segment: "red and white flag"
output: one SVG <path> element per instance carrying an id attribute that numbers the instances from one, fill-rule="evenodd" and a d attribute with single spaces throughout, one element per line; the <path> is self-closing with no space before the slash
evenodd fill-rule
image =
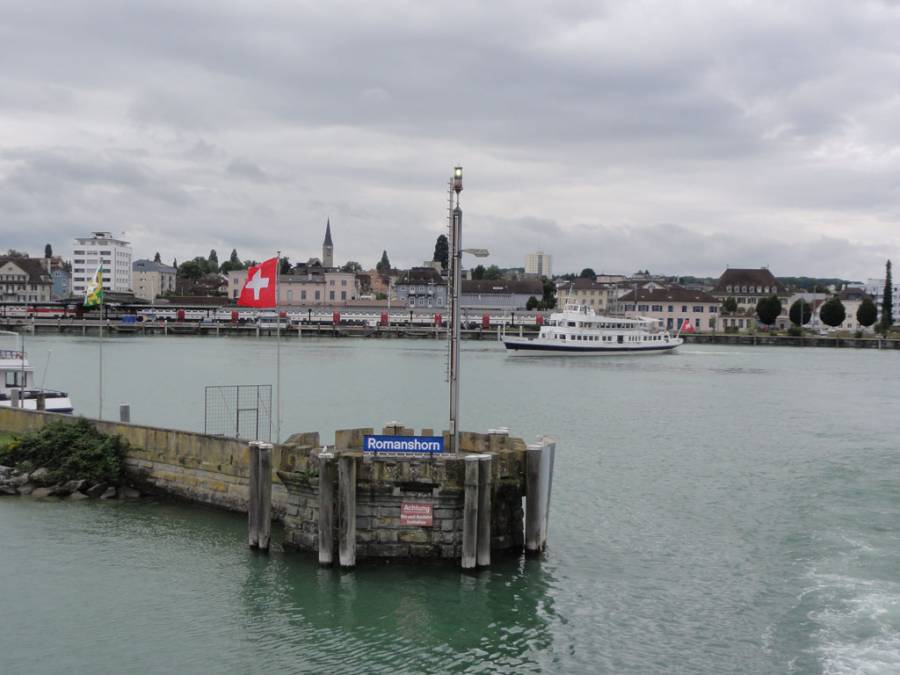
<path id="1" fill-rule="evenodd" d="M 681 327 L 681 332 L 688 333 L 694 333 L 695 329 L 688 319 L 685 319 Z"/>
<path id="2" fill-rule="evenodd" d="M 276 288 L 279 258 L 274 257 L 248 269 L 246 279 L 237 302 L 238 306 L 259 307 L 276 307 Z"/>

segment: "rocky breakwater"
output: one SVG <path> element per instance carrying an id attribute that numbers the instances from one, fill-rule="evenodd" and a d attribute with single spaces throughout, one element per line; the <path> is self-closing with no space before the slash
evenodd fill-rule
<path id="1" fill-rule="evenodd" d="M 137 498 L 142 495 L 139 491 L 127 485 L 116 485 L 102 481 L 96 482 L 85 479 L 75 479 L 58 482 L 51 471 L 44 467 L 31 471 L 22 471 L 14 467 L 0 465 L 0 496 L 30 496 L 36 498 L 67 498 L 73 501 L 88 499 L 116 499 Z"/>
<path id="2" fill-rule="evenodd" d="M 0 496 L 29 496 L 39 498 L 66 498 L 72 500 L 91 499 L 138 498 L 141 493 L 126 483 L 124 473 L 124 457 L 129 445 L 119 437 L 101 433 L 87 420 L 79 419 L 72 422 L 55 422 L 36 432 L 13 438 L 0 447 Z"/>

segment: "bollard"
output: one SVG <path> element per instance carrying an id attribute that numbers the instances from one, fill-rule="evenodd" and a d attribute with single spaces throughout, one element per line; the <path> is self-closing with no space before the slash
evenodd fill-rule
<path id="1" fill-rule="evenodd" d="M 259 448 L 261 444 L 258 442 L 250 442 L 249 447 L 249 487 L 248 510 L 248 545 L 252 548 L 257 548 L 259 541 L 259 501 L 260 497 L 259 492 Z"/>
<path id="2" fill-rule="evenodd" d="M 339 562 L 342 567 L 354 567 L 356 559 L 356 466 L 354 457 L 341 455 L 338 460 L 339 514 Z"/>
<path id="3" fill-rule="evenodd" d="M 20 408 L 20 390 L 16 389 L 10 389 L 10 407 L 15 408 Z M 22 406 L 24 408 L 24 400 Z"/>
<path id="4" fill-rule="evenodd" d="M 542 503 L 543 511 L 542 520 L 541 541 L 542 549 L 546 547 L 546 543 L 548 538 L 549 520 L 549 516 L 555 460 L 555 456 L 556 444 L 546 439 L 544 441 L 544 455 L 542 465 L 542 480 L 545 486 L 542 490 Z"/>
<path id="5" fill-rule="evenodd" d="M 130 423 L 130 404 L 120 404 L 119 409 L 120 422 L 126 423 Z"/>
<path id="6" fill-rule="evenodd" d="M 491 560 L 491 498 L 492 494 L 491 483 L 492 456 L 488 454 L 479 455 L 478 467 L 478 502 L 477 525 L 477 566 L 490 566 Z"/>
<path id="7" fill-rule="evenodd" d="M 463 539 L 462 544 L 461 567 L 465 569 L 472 569 L 476 567 L 477 561 L 477 548 L 479 491 L 479 457 L 475 455 L 470 455 L 464 458 L 465 471 L 464 490 Z"/>
<path id="8" fill-rule="evenodd" d="M 334 535 L 333 529 L 334 525 L 333 513 L 334 503 L 334 459 L 331 454 L 319 454 L 319 486 L 318 551 L 318 560 L 321 565 L 331 565 L 333 561 Z"/>
<path id="9" fill-rule="evenodd" d="M 36 397 L 36 410 L 41 411 L 45 411 L 46 409 L 45 396 L 43 392 L 39 392 Z"/>
<path id="10" fill-rule="evenodd" d="M 259 469 L 258 473 L 259 487 L 259 513 L 258 522 L 259 526 L 258 535 L 258 548 L 265 551 L 269 550 L 271 535 L 271 508 L 272 476 L 272 444 L 264 443 L 259 446 Z"/>
<path id="11" fill-rule="evenodd" d="M 541 547 L 542 513 L 540 495 L 540 470 L 543 451 L 543 445 L 528 445 L 526 452 L 526 508 L 525 541 L 526 553 L 540 553 Z"/>

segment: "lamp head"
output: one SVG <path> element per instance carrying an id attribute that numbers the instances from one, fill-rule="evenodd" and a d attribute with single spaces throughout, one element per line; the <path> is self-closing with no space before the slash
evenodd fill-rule
<path id="1" fill-rule="evenodd" d="M 462 177 L 463 170 L 461 166 L 454 167 L 453 176 L 453 189 L 458 193 L 463 190 Z"/>

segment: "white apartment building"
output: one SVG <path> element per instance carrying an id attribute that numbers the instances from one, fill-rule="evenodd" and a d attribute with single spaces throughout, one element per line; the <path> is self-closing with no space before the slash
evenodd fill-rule
<path id="1" fill-rule="evenodd" d="M 110 232 L 95 232 L 89 237 L 75 237 L 72 258 L 72 293 L 77 296 L 84 295 L 87 285 L 99 266 L 103 265 L 103 289 L 109 291 L 126 293 L 132 291 L 132 249 L 129 242 L 114 238 Z"/>
<path id="2" fill-rule="evenodd" d="M 539 277 L 545 277 L 552 278 L 552 266 L 551 255 L 540 252 L 532 254 L 527 254 L 525 262 L 525 273 L 528 275 L 535 275 Z"/>

